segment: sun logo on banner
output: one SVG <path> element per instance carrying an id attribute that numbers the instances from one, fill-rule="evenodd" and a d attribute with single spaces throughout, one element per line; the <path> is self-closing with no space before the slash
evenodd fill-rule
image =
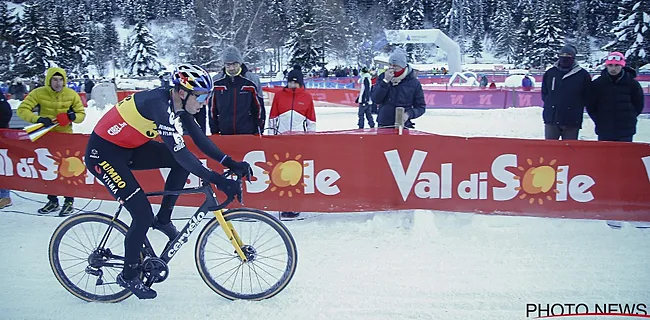
<path id="1" fill-rule="evenodd" d="M 551 160 L 548 165 L 544 165 L 544 158 L 540 157 L 537 166 L 533 166 L 533 161 L 527 158 L 528 170 L 521 166 L 516 167 L 519 171 L 523 172 L 523 178 L 521 174 L 512 178 L 521 181 L 520 186 L 514 189 L 517 190 L 524 191 L 518 198 L 523 200 L 527 198 L 530 205 L 536 202 L 540 205 L 544 205 L 544 198 L 549 201 L 554 200 L 548 192 L 559 193 L 558 189 L 552 189 L 554 185 L 564 183 L 561 181 L 557 181 L 556 178 L 558 172 L 562 172 L 562 169 L 557 169 L 552 167 L 558 161 L 555 159 Z"/>
<path id="2" fill-rule="evenodd" d="M 66 150 L 64 155 L 57 151 L 55 155 L 52 156 L 55 161 L 55 165 L 58 165 L 58 170 L 54 172 L 59 175 L 59 180 L 67 180 L 68 184 L 78 185 L 83 184 L 83 179 L 85 179 L 85 174 L 86 168 L 80 156 L 81 152 L 79 151 L 75 152 L 72 156 L 70 150 Z"/>
<path id="3" fill-rule="evenodd" d="M 307 176 L 303 175 L 303 168 L 309 165 L 307 164 L 303 164 L 298 161 L 303 157 L 299 154 L 292 159 L 290 154 L 287 152 L 284 157 L 284 161 L 280 161 L 280 156 L 276 154 L 272 155 L 276 162 L 274 163 L 270 161 L 265 163 L 271 168 L 270 172 L 265 169 L 264 174 L 270 174 L 270 180 L 265 181 L 266 184 L 272 184 L 270 191 L 274 192 L 279 189 L 284 189 L 288 188 L 291 190 L 280 190 L 278 195 L 282 196 L 286 193 L 288 197 L 293 197 L 294 193 L 299 194 L 301 193 L 301 189 L 294 186 L 298 185 L 305 186 L 305 184 L 301 182 L 303 178 L 310 178 Z"/>

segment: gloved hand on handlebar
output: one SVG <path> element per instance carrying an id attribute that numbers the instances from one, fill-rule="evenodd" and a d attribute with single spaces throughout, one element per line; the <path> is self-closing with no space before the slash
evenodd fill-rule
<path id="1" fill-rule="evenodd" d="M 224 175 L 219 174 L 215 172 L 212 172 L 212 176 L 210 178 L 210 182 L 216 185 L 218 189 L 226 194 L 230 198 L 236 198 L 241 202 L 242 187 L 241 182 L 226 178 Z"/>
<path id="2" fill-rule="evenodd" d="M 253 175 L 252 169 L 248 163 L 244 161 L 240 162 L 234 161 L 231 157 L 227 156 L 222 162 L 222 164 L 230 169 L 234 173 L 243 178 L 246 178 L 250 183 L 250 180 Z"/>

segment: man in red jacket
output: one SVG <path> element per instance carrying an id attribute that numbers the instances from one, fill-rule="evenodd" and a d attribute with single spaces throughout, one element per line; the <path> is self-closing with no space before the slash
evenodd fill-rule
<path id="1" fill-rule="evenodd" d="M 275 94 L 273 100 L 269 118 L 269 134 L 273 134 L 277 135 L 295 132 L 316 132 L 316 118 L 314 105 L 312 95 L 305 90 L 303 76 L 299 66 L 295 66 L 293 70 L 288 73 L 287 78 L 287 86 Z M 299 212 L 284 211 L 279 213 L 281 218 L 298 218 Z"/>

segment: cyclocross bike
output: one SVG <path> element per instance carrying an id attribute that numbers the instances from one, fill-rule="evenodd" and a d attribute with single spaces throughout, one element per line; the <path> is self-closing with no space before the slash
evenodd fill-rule
<path id="1" fill-rule="evenodd" d="M 169 195 L 195 194 L 204 193 L 206 200 L 188 220 L 178 236 L 168 244 L 158 257 L 147 237 L 141 253 L 140 277 L 147 286 L 164 281 L 169 275 L 168 264 L 210 211 L 215 215 L 203 228 L 198 237 L 194 254 L 197 269 L 204 282 L 215 292 L 228 299 L 262 300 L 272 297 L 284 289 L 293 277 L 297 264 L 297 251 L 295 242 L 290 232 L 276 217 L 263 211 L 245 208 L 223 209 L 234 199 L 230 196 L 224 203 L 219 204 L 211 184 L 201 180 L 201 187 L 147 193 L 147 197 Z M 124 239 L 128 226 L 118 218 L 123 206 L 121 204 L 113 216 L 97 212 L 88 212 L 72 216 L 60 224 L 52 235 L 49 246 L 49 257 L 50 265 L 57 279 L 65 289 L 80 299 L 91 302 L 120 302 L 133 294 L 120 286 L 114 281 L 124 265 Z"/>

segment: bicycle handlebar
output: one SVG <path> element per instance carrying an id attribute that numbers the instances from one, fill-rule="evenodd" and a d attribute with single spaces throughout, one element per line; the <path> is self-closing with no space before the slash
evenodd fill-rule
<path id="1" fill-rule="evenodd" d="M 212 183 L 203 179 L 200 179 L 200 187 L 188 188 L 177 190 L 168 190 L 145 193 L 146 197 L 156 196 L 175 195 L 203 193 L 207 196 L 205 202 L 210 204 L 210 210 L 216 211 L 225 208 L 237 198 L 240 203 L 243 204 L 243 189 L 241 184 L 243 183 L 242 177 L 229 170 L 224 173 L 224 176 L 235 176 L 237 181 L 240 185 L 240 193 L 237 195 L 229 196 L 222 203 L 218 203 L 213 189 L 212 188 Z"/>

